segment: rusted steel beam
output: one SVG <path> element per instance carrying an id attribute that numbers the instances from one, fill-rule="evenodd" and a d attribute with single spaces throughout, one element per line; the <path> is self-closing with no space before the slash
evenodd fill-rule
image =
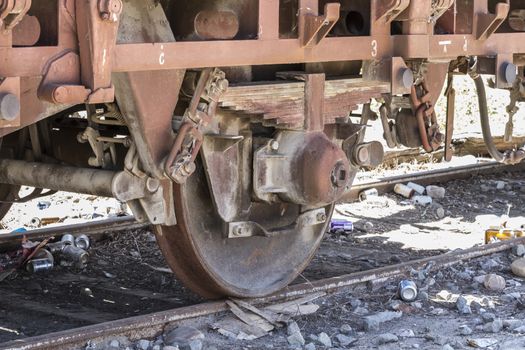
<path id="1" fill-rule="evenodd" d="M 485 56 L 500 53 L 525 53 L 525 33 L 509 33 L 505 34 L 495 34 L 483 42 L 477 41 L 473 35 L 449 35 L 425 36 L 421 35 L 403 36 L 349 37 L 326 38 L 313 48 L 307 49 L 301 48 L 298 39 L 197 42 L 180 42 L 165 44 L 140 44 L 118 45 L 115 50 L 115 58 L 114 71 L 156 70 L 213 67 L 220 66 L 238 66 L 338 61 L 369 60 L 380 57 L 429 58 L 453 59 L 462 55 L 476 55 Z M 161 65 L 158 61 L 162 54 L 164 59 Z"/>
<path id="2" fill-rule="evenodd" d="M 494 34 L 484 41 L 476 40 L 475 35 L 407 35 L 391 36 L 387 35 L 364 37 L 346 37 L 326 38 L 313 48 L 306 49 L 301 47 L 298 39 L 239 40 L 159 43 L 121 44 L 115 46 L 113 72 L 125 72 L 230 66 L 261 65 L 339 61 L 366 60 L 395 57 L 414 58 L 453 59 L 462 55 L 471 55 L 488 56 L 507 53 L 517 54 L 525 52 L 525 33 Z M 64 48 L 56 47 L 5 48 L 0 48 L 0 76 L 18 76 L 22 77 L 41 76 L 47 63 L 64 52 Z"/>
<path id="3" fill-rule="evenodd" d="M 216 301 L 140 316 L 49 334 L 0 344 L 0 348 L 4 350 L 21 350 L 68 349 L 84 346 L 88 340 L 94 341 L 117 336 L 126 336 L 133 340 L 155 336 L 163 330 L 166 324 L 191 319 L 229 310 L 228 304 L 224 301 Z M 333 292 L 340 291 L 353 286 L 373 281 L 382 281 L 401 276 L 407 273 L 411 270 L 428 266 L 429 271 L 451 266 L 459 262 L 510 250 L 514 245 L 525 243 L 525 238 L 521 238 L 464 250 L 457 250 L 441 255 L 389 266 L 291 286 L 280 292 L 270 296 L 246 301 L 253 305 L 259 305 L 267 303 L 287 300 L 318 292 Z"/>

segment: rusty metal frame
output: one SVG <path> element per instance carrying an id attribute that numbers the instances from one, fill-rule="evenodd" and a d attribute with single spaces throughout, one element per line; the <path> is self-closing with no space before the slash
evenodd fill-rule
<path id="1" fill-rule="evenodd" d="M 382 34 L 363 37 L 335 37 L 325 38 L 313 47 L 305 47 L 299 39 L 279 39 L 277 35 L 278 31 L 278 18 L 271 20 L 268 15 L 278 13 L 278 1 L 264 1 L 259 4 L 261 38 L 253 40 L 241 40 L 155 43 L 117 44 L 112 53 L 113 63 L 112 72 L 126 72 L 150 70 L 162 70 L 227 66 L 259 65 L 293 63 L 364 60 L 392 57 L 444 59 L 451 59 L 463 55 L 476 55 L 485 56 L 497 54 L 514 54 L 525 53 L 525 33 L 496 33 L 483 40 L 478 40 L 478 33 L 454 35 L 396 35 Z M 54 57 L 64 51 L 64 47 L 38 47 L 18 48 L 2 47 L 0 53 L 3 63 L 0 69 L 0 76 L 38 76 L 42 74 L 44 66 Z M 475 0 L 474 18 L 482 17 L 478 9 L 486 9 L 486 0 Z M 372 33 L 380 31 L 387 24 L 373 21 Z M 373 6 L 379 6 L 384 1 L 378 0 L 371 0 Z"/>
<path id="2" fill-rule="evenodd" d="M 108 101 L 113 99 L 113 82 L 127 79 L 132 83 L 135 97 L 140 100 L 134 106 L 124 107 L 124 112 L 139 129 L 132 131 L 140 153 L 146 167 L 160 178 L 160 163 L 173 140 L 173 135 L 166 131 L 159 138 L 159 133 L 151 134 L 160 124 L 167 126 L 176 101 L 177 89 L 166 94 L 163 100 L 171 99 L 160 115 L 152 120 L 149 102 L 139 93 L 160 86 L 153 81 L 162 82 L 168 76 L 179 85 L 184 70 L 196 68 L 348 61 L 392 61 L 390 71 L 393 93 L 407 92 L 407 88 L 399 85 L 394 76 L 411 59 L 428 59 L 447 63 L 461 56 L 498 56 L 496 72 L 504 62 L 519 61 L 520 54 L 525 55 L 525 33 L 498 33 L 496 30 L 508 12 L 508 2 L 498 4 L 495 15 L 489 12 L 487 0 L 474 0 L 466 15 L 473 23 L 470 33 L 434 35 L 432 21 L 425 23 L 421 19 L 421 14 L 431 16 L 430 1 L 382 0 L 370 0 L 370 36 L 327 37 L 329 30 L 339 16 L 339 3 L 322 3 L 318 0 L 301 0 L 300 4 L 298 33 L 295 38 L 281 38 L 279 24 L 280 4 L 278 0 L 258 1 L 259 28 L 256 39 L 175 42 L 173 35 L 144 37 L 143 40 L 117 43 L 115 36 L 120 17 L 131 3 L 118 0 L 66 0 L 58 4 L 58 46 L 12 47 L 12 34 L 3 33 L 0 42 L 0 77 L 8 77 L 21 80 L 21 122 L 10 128 L 0 124 L 0 135 L 5 135 L 20 126 L 26 126 L 51 115 L 71 104 Z M 65 70 L 71 74 L 66 81 L 57 81 L 49 71 L 55 62 L 69 56 L 73 57 Z M 60 99 L 41 93 L 38 101 L 35 89 L 40 85 L 39 92 L 53 86 L 66 93 L 66 98 Z M 391 21 L 401 21 L 405 34 L 390 35 Z M 163 12 L 157 2 L 151 1 L 152 11 Z M 321 4 L 325 9 L 325 14 L 319 15 Z M 146 21 L 143 26 L 153 25 Z M 164 25 L 170 30 L 165 19 Z"/>

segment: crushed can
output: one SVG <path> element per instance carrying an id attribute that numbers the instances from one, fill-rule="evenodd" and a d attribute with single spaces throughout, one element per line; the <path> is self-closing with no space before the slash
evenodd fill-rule
<path id="1" fill-rule="evenodd" d="M 351 221 L 343 219 L 332 219 L 330 223 L 330 230 L 331 232 L 335 232 L 339 230 L 342 230 L 346 232 L 350 232 L 353 231 L 353 224 Z"/>
<path id="2" fill-rule="evenodd" d="M 76 247 L 80 248 L 84 250 L 88 250 L 90 246 L 90 240 L 88 236 L 84 234 L 80 235 L 75 238 L 75 243 Z"/>
<path id="3" fill-rule="evenodd" d="M 71 234 L 66 234 L 62 236 L 61 240 L 64 244 L 73 245 L 75 244 L 75 237 Z"/>
<path id="4" fill-rule="evenodd" d="M 47 272 L 52 270 L 54 266 L 54 261 L 48 258 L 43 258 L 41 259 L 33 259 L 27 262 L 26 266 L 26 270 L 30 273 L 34 274 L 39 273 Z"/>
<path id="5" fill-rule="evenodd" d="M 37 204 L 37 206 L 39 210 L 43 210 L 49 208 L 51 206 L 51 202 L 45 201 L 39 201 Z"/>
<path id="6" fill-rule="evenodd" d="M 507 240 L 524 237 L 525 235 L 525 231 L 521 229 L 517 230 L 506 228 L 491 228 L 485 231 L 485 244 L 493 243 L 495 242 Z"/>
<path id="7" fill-rule="evenodd" d="M 417 286 L 413 281 L 407 280 L 402 280 L 399 284 L 399 297 L 404 301 L 408 302 L 412 302 L 416 300 L 418 295 L 418 291 Z"/>
<path id="8" fill-rule="evenodd" d="M 84 266 L 87 262 L 89 257 L 88 253 L 84 250 L 75 246 L 71 245 L 67 245 L 63 248 L 62 252 L 62 256 L 76 264 L 80 267 Z"/>
<path id="9" fill-rule="evenodd" d="M 375 188 L 371 188 L 373 189 L 368 189 L 363 191 L 359 193 L 359 200 L 361 201 L 365 201 L 368 199 L 372 197 L 378 197 L 379 195 L 379 193 L 377 189 Z"/>

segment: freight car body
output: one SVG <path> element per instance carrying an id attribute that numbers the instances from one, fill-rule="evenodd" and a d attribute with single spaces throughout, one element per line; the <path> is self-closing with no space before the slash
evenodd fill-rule
<path id="1" fill-rule="evenodd" d="M 456 74 L 470 74 L 476 80 L 482 108 L 484 102 L 484 85 L 478 74 L 493 74 L 496 87 L 511 90 L 512 102 L 508 109 L 511 116 L 522 96 L 525 43 L 525 1 L 449 0 L 160 0 L 0 0 L 0 133 L 2 137 L 0 168 L 1 215 L 13 204 L 60 190 L 114 197 L 129 204 L 137 219 L 155 224 L 158 241 L 170 267 L 192 290 L 211 298 L 227 295 L 246 297 L 269 294 L 289 284 L 309 262 L 321 241 L 335 203 L 351 185 L 358 168 L 379 165 L 384 150 L 379 142 L 363 142 L 368 120 L 378 117 L 369 107 L 372 99 L 381 101 L 380 115 L 389 147 L 420 146 L 429 152 L 443 147 L 450 158 L 454 113 L 454 90 L 448 89 L 447 131 L 440 132 L 433 107 L 445 83 Z M 502 162 L 516 163 L 524 157 L 518 148 L 501 154 L 493 147 L 488 122 L 481 108 L 485 139 L 492 154 Z M 29 197 L 18 198 L 18 189 L 22 184 L 37 188 Z M 513 132 L 509 122 L 507 136 Z"/>

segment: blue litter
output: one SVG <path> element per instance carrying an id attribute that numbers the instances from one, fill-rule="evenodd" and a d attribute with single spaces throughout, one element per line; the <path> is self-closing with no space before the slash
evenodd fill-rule
<path id="1" fill-rule="evenodd" d="M 10 232 L 13 233 L 23 233 L 28 231 L 24 228 L 18 228 Z"/>
<path id="2" fill-rule="evenodd" d="M 332 219 L 330 223 L 330 230 L 332 231 L 343 230 L 347 232 L 349 232 L 353 231 L 354 227 L 353 226 L 353 222 L 343 219 Z"/>

